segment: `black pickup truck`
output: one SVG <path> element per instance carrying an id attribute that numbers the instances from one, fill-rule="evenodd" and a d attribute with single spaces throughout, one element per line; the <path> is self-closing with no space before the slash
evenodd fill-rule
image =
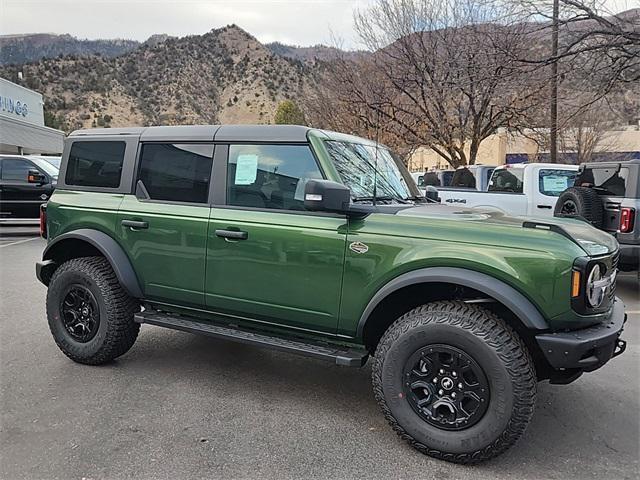
<path id="1" fill-rule="evenodd" d="M 40 205 L 49 199 L 56 185 L 58 177 L 58 168 L 51 163 L 41 158 L 37 157 L 14 155 L 0 155 L 0 217 L 5 218 L 38 218 Z"/>

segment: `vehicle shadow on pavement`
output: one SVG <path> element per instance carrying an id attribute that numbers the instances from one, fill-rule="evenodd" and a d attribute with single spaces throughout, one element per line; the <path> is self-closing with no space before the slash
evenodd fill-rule
<path id="1" fill-rule="evenodd" d="M 408 471 L 397 465 L 409 478 L 416 464 L 433 467 L 447 464 L 423 456 L 397 438 L 385 421 L 373 397 L 369 364 L 360 370 L 340 367 L 319 360 L 208 338 L 144 327 L 137 344 L 115 369 L 139 370 L 163 379 L 169 384 L 188 382 L 190 387 L 208 391 L 206 396 L 215 405 L 222 395 L 226 403 L 208 417 L 211 425 L 218 425 L 233 418 L 235 422 L 258 411 L 266 423 L 271 423 L 264 417 L 284 415 L 287 420 L 273 420 L 277 424 L 289 424 L 294 428 L 292 442 L 305 433 L 306 428 L 298 429 L 301 423 L 319 428 L 323 425 L 331 425 L 340 430 L 353 430 L 353 435 L 363 435 L 359 442 L 383 445 L 412 464 Z M 504 455 L 476 467 L 448 466 L 454 469 L 470 469 L 492 478 L 514 475 L 521 477 L 551 478 L 564 469 L 570 477 L 590 478 L 605 474 L 621 479 L 633 472 L 638 460 L 639 433 L 638 384 L 624 383 L 623 365 L 608 366 L 598 372 L 585 375 L 570 386 L 554 386 L 545 382 L 538 385 L 537 409 L 528 430 L 519 443 Z M 551 466 L 549 455 L 553 455 L 555 465 Z"/>

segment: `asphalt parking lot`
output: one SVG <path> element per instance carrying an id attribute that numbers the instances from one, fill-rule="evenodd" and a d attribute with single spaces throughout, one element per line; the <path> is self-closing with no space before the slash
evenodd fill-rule
<path id="1" fill-rule="evenodd" d="M 620 275 L 618 289 L 630 313 L 624 337 L 629 343 L 627 352 L 601 369 L 563 387 L 540 383 L 536 415 L 522 440 L 503 456 L 476 467 L 456 466 L 423 456 L 399 439 L 385 422 L 371 393 L 369 368 L 349 369 L 310 359 L 144 325 L 133 349 L 111 365 L 92 367 L 75 364 L 59 352 L 48 331 L 44 308 L 45 289 L 34 277 L 34 265 L 45 244 L 40 238 L 14 236 L 0 238 L 0 382 L 1 392 L 0 479 L 104 479 L 283 478 L 560 479 L 605 479 L 638 478 L 640 441 L 640 301 L 636 275 Z"/>

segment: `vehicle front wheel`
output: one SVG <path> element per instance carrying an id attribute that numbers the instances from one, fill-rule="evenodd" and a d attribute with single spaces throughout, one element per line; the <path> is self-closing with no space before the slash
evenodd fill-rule
<path id="1" fill-rule="evenodd" d="M 374 394 L 386 418 L 397 433 L 419 451 L 437 458 L 457 463 L 477 463 L 498 455 L 515 443 L 524 431 L 534 411 L 536 392 L 536 374 L 529 352 L 519 336 L 503 321 L 490 311 L 478 306 L 455 301 L 433 302 L 416 308 L 399 318 L 386 332 L 377 347 L 372 370 Z"/>
<path id="2" fill-rule="evenodd" d="M 102 257 L 83 257 L 69 260 L 56 269 L 49 284 L 46 303 L 49 327 L 56 343 L 63 353 L 76 362 L 93 365 L 106 363 L 126 353 L 134 343 L 139 331 L 139 324 L 134 322 L 134 314 L 139 308 L 138 302 L 124 291 L 108 261 Z"/>

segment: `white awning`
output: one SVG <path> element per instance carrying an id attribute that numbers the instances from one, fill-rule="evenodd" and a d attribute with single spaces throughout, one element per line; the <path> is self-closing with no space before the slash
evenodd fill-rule
<path id="1" fill-rule="evenodd" d="M 0 153 L 18 153 L 21 147 L 24 154 L 36 154 L 45 153 L 58 154 L 62 153 L 63 148 L 64 132 L 52 128 L 35 125 L 10 118 L 4 116 L 0 116 Z"/>

